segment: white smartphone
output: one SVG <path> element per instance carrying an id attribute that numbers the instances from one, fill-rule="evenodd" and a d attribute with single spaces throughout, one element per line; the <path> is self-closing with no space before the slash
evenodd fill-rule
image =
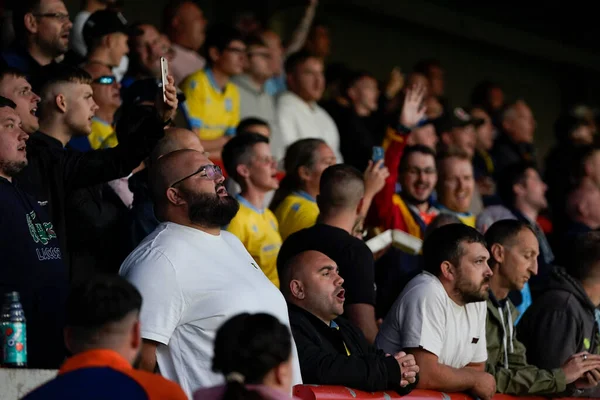
<path id="1" fill-rule="evenodd" d="M 166 86 L 168 83 L 168 78 L 167 80 L 168 72 L 168 63 L 165 57 L 161 57 L 160 59 L 161 75 L 162 83 L 163 101 L 165 102 L 167 101 L 166 96 Z"/>

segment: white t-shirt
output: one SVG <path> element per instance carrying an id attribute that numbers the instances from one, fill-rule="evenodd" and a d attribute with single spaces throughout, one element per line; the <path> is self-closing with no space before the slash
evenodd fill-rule
<path id="1" fill-rule="evenodd" d="M 157 359 L 162 376 L 179 383 L 189 397 L 196 389 L 223 384 L 223 376 L 212 372 L 213 343 L 217 330 L 227 319 L 240 313 L 267 313 L 277 317 L 284 325 L 290 326 L 286 302 L 280 291 L 269 281 L 239 240 L 229 232 L 222 231 L 218 237 L 193 228 L 168 222 L 161 224 L 130 254 L 121 267 L 120 274 L 136 286 L 142 295 L 141 332 L 143 338 L 158 342 Z M 292 354 L 294 370 L 294 384 L 302 383 L 297 353 L 294 343 Z"/>
<path id="2" fill-rule="evenodd" d="M 277 111 L 279 130 L 279 137 L 271 137 L 271 148 L 275 156 L 280 159 L 282 159 L 288 146 L 301 139 L 312 138 L 319 138 L 325 141 L 331 148 L 335 154 L 338 163 L 343 163 L 343 159 L 340 151 L 340 137 L 336 124 L 326 111 L 320 107 L 317 103 L 308 104 L 294 93 L 288 91 L 282 94 L 279 98 L 277 104 Z"/>
<path id="3" fill-rule="evenodd" d="M 407 348 L 422 348 L 436 355 L 439 363 L 456 368 L 462 368 L 471 363 L 478 363 L 487 361 L 486 334 L 486 301 L 481 301 L 460 306 L 452 300 L 437 277 L 427 272 L 423 272 L 409 282 L 396 301 L 387 315 L 376 339 L 376 345 L 387 353 L 392 354 Z"/>

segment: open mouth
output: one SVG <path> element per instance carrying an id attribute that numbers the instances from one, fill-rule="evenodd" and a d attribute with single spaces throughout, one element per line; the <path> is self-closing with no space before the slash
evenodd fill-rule
<path id="1" fill-rule="evenodd" d="M 35 107 L 31 109 L 30 112 L 31 115 L 36 116 L 37 111 L 37 107 Z"/>
<path id="2" fill-rule="evenodd" d="M 226 190 L 225 186 L 221 185 L 216 190 L 217 195 L 221 196 L 222 197 L 227 196 L 228 194 L 227 190 Z"/>
<path id="3" fill-rule="evenodd" d="M 24 144 L 20 146 L 16 149 L 20 152 L 26 152 L 26 145 Z"/>
<path id="4" fill-rule="evenodd" d="M 340 290 L 336 295 L 336 296 L 339 300 L 344 301 L 345 299 L 345 289 L 340 289 Z"/>

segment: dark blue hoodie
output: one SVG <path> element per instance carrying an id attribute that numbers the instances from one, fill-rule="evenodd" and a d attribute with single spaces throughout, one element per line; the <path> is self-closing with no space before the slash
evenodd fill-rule
<path id="1" fill-rule="evenodd" d="M 68 290 L 67 271 L 62 260 L 62 255 L 53 225 L 47 215 L 34 199 L 8 180 L 0 177 L 0 247 L 0 296 L 9 291 L 19 291 L 27 323 L 28 368 L 58 368 L 65 358 L 63 332 L 65 307 Z"/>

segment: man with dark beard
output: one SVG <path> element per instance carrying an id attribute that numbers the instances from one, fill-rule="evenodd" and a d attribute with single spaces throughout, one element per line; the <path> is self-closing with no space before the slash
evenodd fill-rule
<path id="1" fill-rule="evenodd" d="M 474 229 L 462 224 L 450 224 L 436 229 L 426 239 L 423 246 L 423 266 L 425 271 L 409 282 L 392 307 L 384 321 L 376 340 L 376 345 L 390 355 L 402 350 L 413 354 L 420 369 L 420 380 L 416 388 L 450 392 L 470 392 L 473 396 L 486 400 L 491 399 L 496 389 L 494 377 L 484 371 L 487 358 L 486 339 L 486 303 L 492 272 L 487 263 L 489 255 L 483 236 Z"/>
<path id="2" fill-rule="evenodd" d="M 149 173 L 157 218 L 162 222 L 155 231 L 143 240 L 122 265 L 120 273 L 137 287 L 146 301 L 141 313 L 141 333 L 143 340 L 140 368 L 152 372 L 159 366 L 162 375 L 179 383 L 189 396 L 197 389 L 222 384 L 224 378 L 211 370 L 214 335 L 221 324 L 234 315 L 245 312 L 262 312 L 272 314 L 289 327 L 289 320 L 286 303 L 282 295 L 263 273 L 237 237 L 221 228 L 232 220 L 239 208 L 237 201 L 226 192 L 222 172 L 203 153 L 186 149 L 172 152 L 160 158 L 151 165 Z M 300 383 L 301 376 L 295 346 L 292 355 L 294 370 L 294 383 Z"/>

